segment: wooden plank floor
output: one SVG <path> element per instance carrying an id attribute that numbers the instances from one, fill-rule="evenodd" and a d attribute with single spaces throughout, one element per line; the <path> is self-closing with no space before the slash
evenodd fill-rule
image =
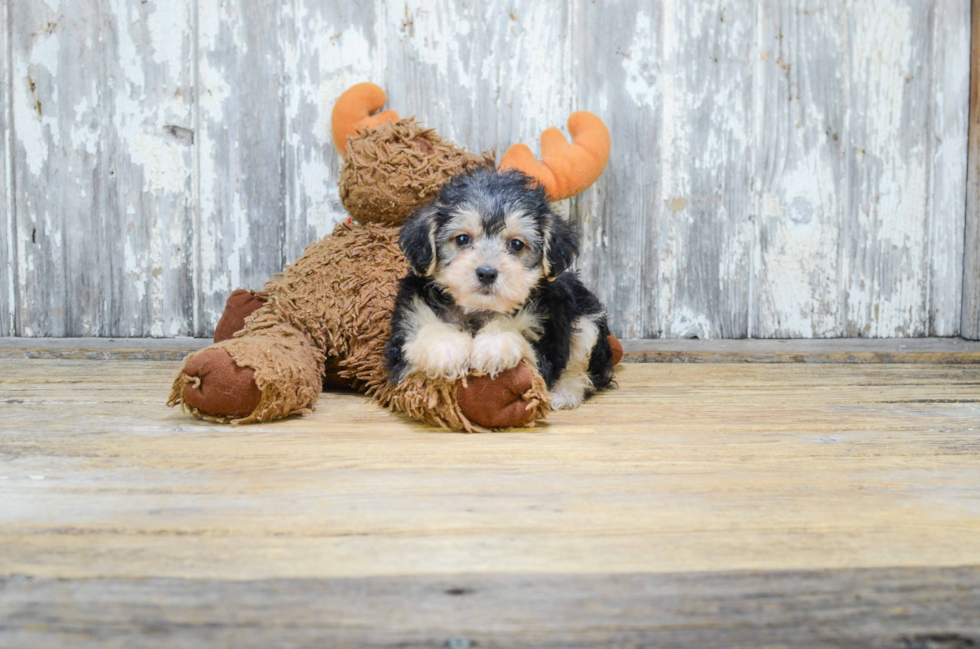
<path id="1" fill-rule="evenodd" d="M 388 413 L 357 394 L 325 393 L 315 415 L 267 425 L 229 427 L 199 422 L 161 405 L 178 363 L 146 360 L 0 360 L 0 647 L 27 646 L 475 646 L 819 646 L 964 647 L 980 645 L 980 364 L 627 364 L 618 369 L 619 386 L 529 432 L 477 435 L 445 434 Z"/>

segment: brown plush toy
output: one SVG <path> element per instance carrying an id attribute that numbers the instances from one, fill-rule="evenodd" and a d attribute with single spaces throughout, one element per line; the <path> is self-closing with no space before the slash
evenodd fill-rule
<path id="1" fill-rule="evenodd" d="M 420 421 L 469 432 L 533 424 L 547 414 L 549 397 L 543 379 L 525 362 L 495 377 L 471 376 L 461 381 L 435 380 L 413 373 L 394 386 L 388 382 L 383 353 L 398 283 L 410 268 L 397 244 L 398 227 L 414 210 L 431 200 L 450 177 L 494 162 L 491 156 L 474 156 L 409 118 L 401 119 L 391 110 L 372 116 L 387 101 L 383 89 L 367 82 L 347 90 L 337 102 L 332 117 L 333 142 L 345 160 L 340 179 L 340 198 L 355 223 L 340 224 L 331 235 L 307 247 L 302 256 L 260 292 L 234 291 L 215 331 L 215 344 L 187 357 L 174 383 L 168 405 L 187 407 L 195 417 L 230 423 L 261 422 L 313 411 L 323 386 L 347 386 L 368 393 L 380 403 Z M 568 144 L 556 128 L 542 134 L 542 162 L 538 162 L 524 145 L 511 146 L 500 167 L 519 169 L 543 182 L 553 200 L 577 194 L 597 179 L 609 157 L 609 133 L 600 120 L 589 113 L 575 113 L 568 122 L 574 143 Z"/>

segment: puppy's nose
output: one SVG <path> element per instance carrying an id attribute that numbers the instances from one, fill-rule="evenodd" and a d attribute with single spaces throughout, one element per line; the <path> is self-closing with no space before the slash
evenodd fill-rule
<path id="1" fill-rule="evenodd" d="M 492 267 L 486 266 L 477 267 L 476 274 L 479 282 L 484 285 L 490 285 L 494 283 L 498 276 L 498 270 Z"/>

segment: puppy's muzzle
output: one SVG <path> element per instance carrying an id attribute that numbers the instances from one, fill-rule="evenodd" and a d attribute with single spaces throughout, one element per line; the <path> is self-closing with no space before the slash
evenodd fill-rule
<path id="1" fill-rule="evenodd" d="M 481 266 L 475 270 L 479 283 L 485 286 L 491 286 L 496 280 L 499 274 L 497 269 L 489 266 Z"/>

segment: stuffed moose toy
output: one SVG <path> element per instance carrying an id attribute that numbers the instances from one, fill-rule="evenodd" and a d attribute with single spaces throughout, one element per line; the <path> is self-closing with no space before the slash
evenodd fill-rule
<path id="1" fill-rule="evenodd" d="M 187 407 L 195 417 L 225 423 L 263 422 L 313 411 L 324 386 L 353 388 L 371 395 L 377 402 L 420 421 L 466 432 L 530 425 L 547 415 L 549 395 L 540 374 L 525 362 L 494 377 L 473 375 L 461 380 L 431 379 L 417 372 L 394 384 L 388 381 L 384 354 L 398 282 L 410 270 L 397 242 L 399 227 L 414 211 L 429 202 L 451 177 L 494 163 L 492 154 L 474 155 L 448 142 L 431 129 L 423 129 L 413 118 L 401 119 L 391 109 L 374 115 L 387 101 L 382 88 L 365 82 L 349 89 L 338 99 L 332 114 L 332 140 L 345 161 L 340 176 L 340 197 L 353 222 L 340 224 L 329 236 L 308 246 L 302 256 L 260 292 L 237 290 L 229 298 L 212 345 L 185 358 L 167 405 Z M 518 169 L 545 186 L 550 201 L 570 197 L 584 190 L 599 177 L 608 159 L 610 142 L 607 127 L 593 114 L 578 111 L 568 121 L 572 144 L 555 128 L 546 129 L 541 138 L 542 159 L 539 163 L 525 144 L 511 146 L 499 166 Z M 611 337 L 615 360 L 621 359 L 622 347 Z"/>

